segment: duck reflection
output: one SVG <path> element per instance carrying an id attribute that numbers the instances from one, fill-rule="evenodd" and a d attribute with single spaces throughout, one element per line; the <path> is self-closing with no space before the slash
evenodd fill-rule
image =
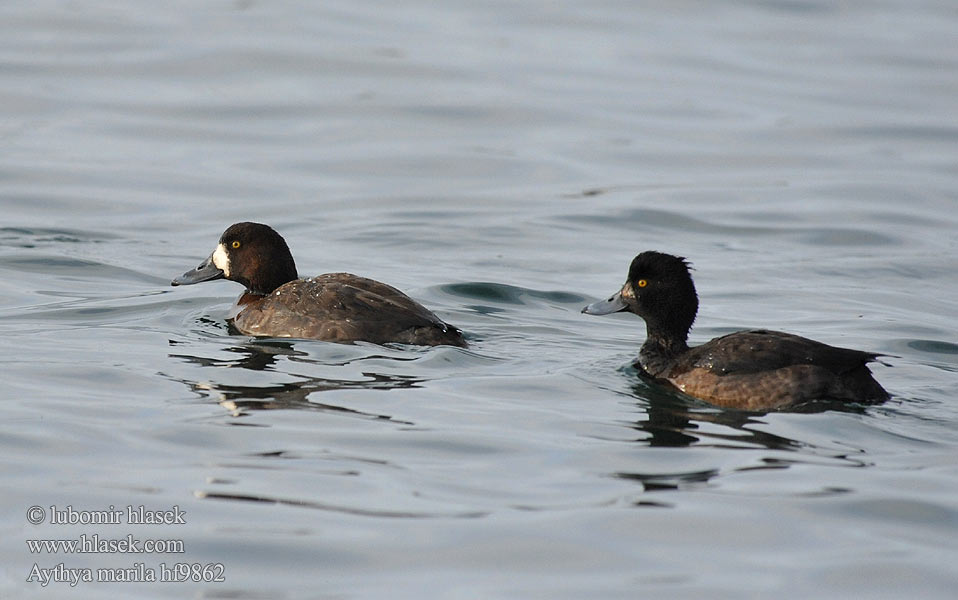
<path id="1" fill-rule="evenodd" d="M 646 419 L 638 421 L 632 427 L 649 435 L 641 440 L 652 447 L 684 447 L 696 443 L 714 447 L 763 448 L 775 450 L 794 450 L 806 447 L 805 443 L 756 429 L 750 426 L 766 424 L 762 419 L 768 412 L 755 412 L 716 408 L 702 404 L 679 393 L 640 380 L 632 386 L 632 395 L 647 401 Z M 823 402 L 808 402 L 790 408 L 787 412 L 815 413 L 833 410 L 846 412 L 865 413 L 866 407 L 842 402 Z M 701 423 L 708 423 L 722 426 L 723 431 L 702 431 Z"/>
<path id="2" fill-rule="evenodd" d="M 694 445 L 699 448 L 760 449 L 808 453 L 840 460 L 851 466 L 861 466 L 865 464 L 861 459 L 849 456 L 847 448 L 839 452 L 818 448 L 807 442 L 795 440 L 761 430 L 768 412 L 749 412 L 711 407 L 678 393 L 639 379 L 631 388 L 632 395 L 643 401 L 645 418 L 635 422 L 630 427 L 645 434 L 634 441 L 651 447 L 668 448 L 680 448 Z M 645 491 L 675 490 L 688 485 L 704 484 L 721 474 L 719 469 L 709 468 L 695 471 L 667 473 L 615 472 L 613 476 L 641 483 Z M 793 407 L 787 412 L 822 412 L 828 410 L 840 410 L 846 412 L 865 412 L 866 407 L 834 402 L 816 402 Z M 750 464 L 734 471 L 773 469 L 784 469 L 806 460 L 799 457 L 793 460 L 780 457 L 763 457 L 758 464 Z M 639 504 L 665 506 L 659 503 L 644 501 Z"/>
<path id="3" fill-rule="evenodd" d="M 176 378 L 197 394 L 214 398 L 234 416 L 243 417 L 256 410 L 290 409 L 335 412 L 411 425 L 412 423 L 397 420 L 389 415 L 363 412 L 345 407 L 311 400 L 309 396 L 319 392 L 349 389 L 366 389 L 387 390 L 419 387 L 423 379 L 410 376 L 360 370 L 353 379 L 319 377 L 290 373 L 288 368 L 276 368 L 281 360 L 326 367 L 341 367 L 372 359 L 411 360 L 415 358 L 356 353 L 331 360 L 319 360 L 305 352 L 297 350 L 292 342 L 269 340 L 254 342 L 218 349 L 236 355 L 226 358 L 221 358 L 181 353 L 170 353 L 169 357 L 204 367 L 281 372 L 287 377 L 296 377 L 296 381 L 256 386 L 228 383 L 221 381 L 198 381 Z M 171 345 L 179 344 L 171 340 Z"/>
<path id="4" fill-rule="evenodd" d="M 753 413 L 704 407 L 678 394 L 642 382 L 633 386 L 633 394 L 649 402 L 644 419 L 636 422 L 632 427 L 649 435 L 643 441 L 652 447 L 685 447 L 694 444 L 705 444 L 710 446 L 761 447 L 778 450 L 799 448 L 800 444 L 796 441 L 763 431 L 749 428 L 750 425 L 762 424 L 760 417 L 766 413 Z M 704 432 L 701 426 L 703 422 L 723 426 L 719 432 L 714 427 Z"/>

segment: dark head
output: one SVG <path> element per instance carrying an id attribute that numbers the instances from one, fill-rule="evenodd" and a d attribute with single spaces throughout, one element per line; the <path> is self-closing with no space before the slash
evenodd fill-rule
<path id="1" fill-rule="evenodd" d="M 607 300 L 597 302 L 583 308 L 582 313 L 600 315 L 623 311 L 631 312 L 645 319 L 650 335 L 678 338 L 683 344 L 694 321 L 698 307 L 698 298 L 689 270 L 689 266 L 684 258 L 653 251 L 646 251 L 635 257 L 631 263 L 628 278 L 621 290 Z"/>
<path id="2" fill-rule="evenodd" d="M 280 286 L 297 278 L 294 260 L 285 241 L 275 230 L 264 224 L 245 222 L 232 225 L 223 233 L 216 248 L 210 256 L 196 268 L 173 280 L 171 286 L 186 285 L 223 278 L 241 283 L 252 293 L 267 295 Z"/>

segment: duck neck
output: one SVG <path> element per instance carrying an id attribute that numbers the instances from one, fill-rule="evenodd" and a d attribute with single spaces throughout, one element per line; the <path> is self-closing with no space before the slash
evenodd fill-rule
<path id="1" fill-rule="evenodd" d="M 255 286 L 250 279 L 239 277 L 232 279 L 246 286 L 246 293 L 254 295 L 263 296 L 269 295 L 278 288 L 288 282 L 296 279 L 297 275 L 294 267 L 283 270 L 277 270 L 274 272 L 265 273 L 255 279 L 257 283 Z"/>
<path id="2" fill-rule="evenodd" d="M 647 338 L 640 351 L 640 364 L 650 374 L 656 377 L 667 371 L 675 359 L 690 349 L 686 343 L 688 331 L 682 332 L 661 329 L 647 325 Z"/>

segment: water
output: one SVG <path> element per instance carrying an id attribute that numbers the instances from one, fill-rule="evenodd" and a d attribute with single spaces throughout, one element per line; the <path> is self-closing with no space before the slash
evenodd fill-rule
<path id="1" fill-rule="evenodd" d="M 120 594 L 146 598 L 529 598 L 952 597 L 958 578 L 958 445 L 956 400 L 958 264 L 958 15 L 952 2 L 741 2 L 480 3 L 36 2 L 0 6 L 0 350 L 2 369 L 0 597 L 92 598 Z M 835 344 L 892 354 L 873 371 L 894 398 L 882 406 L 760 415 L 716 410 L 645 385 L 628 366 L 643 338 L 642 322 L 633 316 L 586 317 L 578 309 L 622 285 L 631 256 L 646 248 L 678 253 L 693 261 L 702 304 L 692 342 L 745 327 L 771 326 Z M 467 333 L 472 348 L 393 348 L 230 337 L 223 319 L 240 287 L 227 281 L 173 289 L 168 281 L 206 257 L 224 227 L 240 219 L 269 222 L 287 238 L 303 275 L 346 269 L 402 288 Z M 222 565 L 223 583 L 38 583 L 31 573 L 63 563 L 63 569 L 159 568 L 175 564 Z M 32 505 L 90 510 L 185 510 L 185 525 L 30 525 L 26 513 Z M 183 553 L 31 554 L 25 540 L 78 537 L 181 540 Z"/>

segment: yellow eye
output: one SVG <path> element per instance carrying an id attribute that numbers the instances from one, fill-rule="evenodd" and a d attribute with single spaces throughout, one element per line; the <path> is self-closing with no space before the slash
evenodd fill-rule
<path id="1" fill-rule="evenodd" d="M 238 249 L 241 245 L 242 244 L 238 241 L 233 241 L 231 245 L 233 249 Z"/>
<path id="2" fill-rule="evenodd" d="M 638 287 L 643 288 L 647 286 L 648 284 L 647 280 L 643 279 L 639 279 L 636 283 Z"/>

